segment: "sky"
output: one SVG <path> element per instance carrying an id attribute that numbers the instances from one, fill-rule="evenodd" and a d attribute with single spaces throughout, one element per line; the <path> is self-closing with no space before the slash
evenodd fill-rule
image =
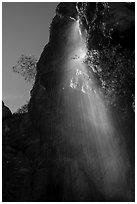
<path id="1" fill-rule="evenodd" d="M 2 98 L 6 106 L 8 106 L 12 112 L 14 112 L 28 101 L 30 97 L 30 91 L 32 87 L 32 84 L 25 82 L 24 78 L 18 74 L 13 72 L 12 67 L 16 65 L 19 58 L 22 54 L 29 55 L 34 55 L 38 60 L 43 50 L 44 46 L 48 43 L 49 35 L 49 27 L 52 20 L 55 15 L 55 9 L 59 2 L 3 2 L 2 5 Z"/>

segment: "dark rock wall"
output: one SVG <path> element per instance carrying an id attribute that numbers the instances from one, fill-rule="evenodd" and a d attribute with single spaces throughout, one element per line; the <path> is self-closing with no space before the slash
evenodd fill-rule
<path id="1" fill-rule="evenodd" d="M 123 196 L 123 192 L 117 196 L 110 198 L 103 194 L 101 190 L 90 177 L 85 169 L 89 168 L 84 156 L 80 145 L 75 145 L 69 140 L 69 133 L 67 127 L 69 121 L 65 120 L 69 111 L 65 112 L 65 103 L 62 97 L 60 86 L 61 88 L 65 84 L 64 77 L 66 74 L 66 62 L 70 57 L 74 55 L 78 39 L 71 35 L 73 23 L 79 16 L 83 30 L 87 30 L 87 46 L 89 50 L 93 47 L 100 49 L 100 45 L 109 41 L 113 43 L 120 43 L 128 47 L 132 50 L 134 49 L 134 44 L 132 40 L 129 44 L 125 42 L 133 37 L 134 31 L 134 18 L 133 14 L 134 10 L 134 6 L 121 3 L 109 3 L 110 17 L 107 16 L 108 13 L 103 14 L 104 5 L 97 3 L 81 3 L 77 4 L 73 3 L 61 3 L 57 6 L 56 15 L 51 23 L 49 43 L 45 47 L 37 64 L 37 74 L 35 83 L 31 93 L 31 98 L 29 104 L 29 112 L 26 114 L 15 114 L 10 118 L 3 122 L 3 201 L 12 201 L 10 202 L 21 201 L 43 202 L 50 201 L 121 201 L 133 201 L 135 197 L 130 195 Z M 110 38 L 109 33 L 112 25 L 117 25 L 113 34 L 114 38 Z M 106 35 L 102 29 L 101 22 L 106 22 Z M 132 185 L 132 191 L 134 191 L 134 175 L 132 175 Z M 7 116 L 7 109 L 4 109 L 3 117 Z M 127 132 L 130 138 L 130 127 Z M 100 11 L 102 11 L 102 16 L 98 16 Z M 78 160 L 82 157 L 82 162 L 77 162 Z M 135 174 L 132 170 L 130 174 Z M 130 155 L 133 158 L 134 153 Z M 76 142 L 80 144 L 80 140 Z M 78 116 L 73 117 L 77 119 Z M 8 115 L 10 115 L 9 110 Z M 133 125 L 134 120 L 131 125 Z"/>
<path id="2" fill-rule="evenodd" d="M 2 119 L 7 119 L 5 118 L 11 117 L 12 114 L 10 110 L 7 106 L 6 107 L 3 101 L 2 102 Z"/>

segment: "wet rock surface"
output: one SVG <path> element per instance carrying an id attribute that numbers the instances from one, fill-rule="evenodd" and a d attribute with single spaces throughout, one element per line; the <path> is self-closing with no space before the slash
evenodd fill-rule
<path id="1" fill-rule="evenodd" d="M 71 18 L 77 18 L 78 13 L 83 19 L 82 10 L 85 6 L 86 11 L 84 15 L 86 19 L 86 23 L 89 28 L 89 34 L 93 29 L 97 14 L 96 8 L 100 6 L 94 3 L 87 3 L 87 5 L 78 4 L 76 9 L 76 3 L 60 3 L 56 10 L 56 14 L 51 25 L 50 32 L 50 40 L 44 49 L 37 65 L 37 74 L 35 83 L 31 93 L 31 98 L 29 104 L 28 113 L 11 115 L 10 111 L 4 105 L 3 138 L 3 201 L 10 202 L 58 202 L 65 201 L 69 202 L 82 201 L 84 202 L 89 201 L 99 202 L 106 201 L 134 201 L 134 150 L 132 151 L 134 143 L 134 138 L 129 146 L 128 154 L 129 160 L 124 156 L 119 159 L 120 164 L 118 165 L 117 156 L 125 154 L 117 151 L 116 158 L 113 163 L 111 153 L 115 154 L 111 149 L 117 148 L 117 143 L 120 143 L 122 149 L 126 149 L 123 140 L 112 136 L 110 126 L 102 122 L 106 117 L 105 113 L 100 113 L 104 108 L 99 97 L 95 83 L 92 82 L 89 72 L 87 73 L 79 61 L 79 58 L 75 60 L 73 58 L 78 51 L 81 44 L 80 34 L 73 25 L 75 21 Z M 118 39 L 122 39 L 122 35 L 132 24 L 128 22 L 127 26 L 122 24 L 121 16 L 117 14 L 118 7 L 126 20 L 125 11 L 125 4 L 120 6 L 110 2 L 111 13 L 115 16 L 115 21 L 119 22 L 118 31 Z M 127 144 L 131 141 L 129 138 L 134 136 L 134 116 L 131 114 L 133 120 L 122 133 L 127 136 L 125 140 Z M 89 49 L 95 38 L 101 40 L 105 38 L 99 29 L 100 38 L 94 32 L 89 35 L 88 41 Z M 128 123 L 129 117 L 123 125 L 120 118 L 119 124 L 116 128 L 123 126 Z M 97 148 L 98 142 L 102 151 L 102 155 L 97 153 Z M 120 181 L 113 185 L 109 182 L 120 179 Z M 113 21 L 109 20 L 108 25 L 112 25 Z M 87 115 L 93 123 L 87 121 Z M 105 137 L 106 130 L 110 138 Z M 106 159 L 110 153 L 110 160 Z M 115 119 L 116 118 L 115 111 L 113 111 Z M 118 134 L 116 129 L 115 135 Z M 113 180 L 113 173 L 115 177 Z M 88 95 L 90 95 L 91 101 Z"/>

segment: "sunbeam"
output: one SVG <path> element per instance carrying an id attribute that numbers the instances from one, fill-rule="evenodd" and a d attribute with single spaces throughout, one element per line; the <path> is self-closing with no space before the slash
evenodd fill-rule
<path id="1" fill-rule="evenodd" d="M 93 180 L 98 189 L 104 194 L 108 201 L 114 198 L 119 198 L 126 197 L 127 189 L 126 178 L 129 164 L 128 163 L 127 156 L 125 150 L 124 143 L 120 147 L 119 142 L 119 133 L 114 129 L 112 119 L 110 113 L 107 109 L 104 101 L 103 100 L 103 95 L 99 92 L 93 76 L 91 71 L 89 75 L 88 66 L 82 62 L 86 54 L 86 47 L 85 40 L 80 29 L 79 25 L 79 21 L 75 21 L 72 27 L 72 38 L 77 39 L 74 44 L 70 45 L 75 49 L 71 53 L 71 60 L 67 60 L 65 68 L 67 71 L 64 77 L 65 85 L 62 89 L 62 95 L 65 106 L 65 110 L 66 114 L 64 123 L 64 129 L 67 133 L 66 141 L 70 144 L 72 148 L 70 154 L 74 156 L 76 153 L 78 160 L 78 162 L 81 163 L 91 181 Z"/>

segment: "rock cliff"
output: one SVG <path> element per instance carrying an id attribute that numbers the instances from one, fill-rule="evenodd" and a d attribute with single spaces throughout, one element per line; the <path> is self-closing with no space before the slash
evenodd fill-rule
<path id="1" fill-rule="evenodd" d="M 93 49 L 102 50 L 102 47 L 111 43 L 111 45 L 121 45 L 122 49 L 127 49 L 133 52 L 134 48 L 134 40 L 129 43 L 129 37 L 134 38 L 134 5 L 125 3 L 71 3 L 61 3 L 57 6 L 56 15 L 51 22 L 49 43 L 45 46 L 43 51 L 37 64 L 37 74 L 35 83 L 31 92 L 31 98 L 28 107 L 28 113 L 11 115 L 10 111 L 4 106 L 3 139 L 3 201 L 16 202 L 30 202 L 65 201 L 69 202 L 74 201 L 134 201 L 134 114 L 130 110 L 125 122 L 115 114 L 115 109 L 112 113 L 114 121 L 119 120 L 119 124 L 115 123 L 114 128 L 108 119 L 104 103 L 102 98 L 97 92 L 96 82 L 92 82 L 93 74 L 87 65 L 83 64 L 83 54 L 89 50 Z M 131 124 L 127 125 L 127 129 L 121 130 L 120 124 L 123 128 L 128 120 L 131 118 Z M 129 137 L 133 141 L 129 145 Z"/>

